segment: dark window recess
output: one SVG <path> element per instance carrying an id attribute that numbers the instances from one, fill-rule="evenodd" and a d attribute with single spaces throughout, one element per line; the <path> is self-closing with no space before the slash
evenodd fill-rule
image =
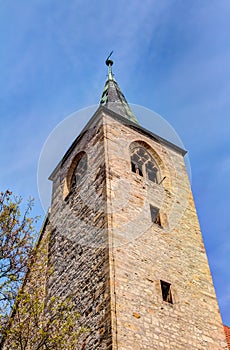
<path id="1" fill-rule="evenodd" d="M 160 226 L 161 226 L 160 216 L 159 213 L 159 208 L 157 208 L 153 206 L 150 203 L 150 210 L 152 222 Z"/>
<path id="2" fill-rule="evenodd" d="M 143 177 L 142 166 L 141 164 L 137 164 L 132 161 L 131 163 L 132 171 L 133 172 Z"/>
<path id="3" fill-rule="evenodd" d="M 132 172 L 134 172 L 135 174 L 136 170 L 136 164 L 132 162 L 131 163 Z"/>
<path id="4" fill-rule="evenodd" d="M 77 164 L 72 175 L 71 182 L 71 187 L 73 187 L 79 184 L 80 181 L 85 174 L 87 170 L 87 156 L 85 153 L 80 159 Z"/>
<path id="5" fill-rule="evenodd" d="M 131 156 L 131 166 L 132 172 L 136 173 L 137 174 L 150 180 L 151 182 L 158 183 L 158 179 L 159 175 L 158 173 L 158 169 L 152 157 L 148 151 L 143 147 L 137 147 L 133 149 Z"/>
<path id="6" fill-rule="evenodd" d="M 157 172 L 159 170 L 155 167 L 151 161 L 148 161 L 146 164 L 146 172 L 149 179 L 151 181 L 155 183 L 159 182 L 157 180 Z"/>
<path id="7" fill-rule="evenodd" d="M 173 304 L 171 289 L 171 284 L 163 281 L 162 280 L 160 281 L 161 285 L 162 295 L 163 301 L 165 301 L 169 303 Z"/>

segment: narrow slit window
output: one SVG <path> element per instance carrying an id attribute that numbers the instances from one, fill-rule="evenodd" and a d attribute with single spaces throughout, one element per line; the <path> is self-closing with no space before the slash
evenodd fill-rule
<path id="1" fill-rule="evenodd" d="M 163 301 L 173 304 L 171 289 L 171 284 L 167 282 L 161 280 L 160 282 L 161 284 L 161 288 Z"/>
<path id="2" fill-rule="evenodd" d="M 160 226 L 161 226 L 160 214 L 159 213 L 159 208 L 155 207 L 154 206 L 150 204 L 150 210 L 152 222 Z"/>

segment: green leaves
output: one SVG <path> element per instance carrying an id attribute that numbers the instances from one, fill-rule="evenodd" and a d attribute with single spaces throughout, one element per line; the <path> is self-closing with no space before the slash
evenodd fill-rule
<path id="1" fill-rule="evenodd" d="M 50 228 L 49 223 L 46 227 L 34 249 L 33 250 L 34 238 L 33 231 L 30 226 L 34 224 L 34 219 L 28 217 L 28 211 L 23 217 L 21 221 L 21 214 L 18 202 L 10 203 L 12 194 L 5 194 L 5 198 L 8 198 L 5 204 L 2 204 L 2 210 L 0 213 L 0 223 L 2 242 L 0 246 L 1 255 L 0 264 L 2 274 L 0 280 L 0 298 L 2 294 L 0 314 L 0 332 L 2 335 L 2 342 L 0 342 L 0 347 L 5 350 L 76 350 L 79 339 L 82 333 L 88 332 L 87 327 L 82 327 L 79 323 L 79 314 L 76 308 L 76 295 L 71 295 L 62 297 L 58 297 L 49 293 L 47 289 L 47 284 L 50 278 L 52 281 L 53 267 L 49 261 Z M 6 321 L 13 301 L 14 303 L 10 318 L 6 324 Z M 21 283 L 24 276 L 23 284 Z"/>
<path id="2" fill-rule="evenodd" d="M 29 199 L 26 204 L 22 204 L 22 198 L 13 195 L 11 191 L 7 190 L 0 193 L 0 328 L 0 332 L 6 326 L 11 309 L 16 297 L 18 289 L 21 284 L 27 268 L 27 263 L 33 249 L 37 234 L 34 228 L 34 225 L 37 221 L 37 217 L 31 217 L 30 215 L 33 205 L 33 199 Z M 24 210 L 20 209 L 24 206 Z"/>

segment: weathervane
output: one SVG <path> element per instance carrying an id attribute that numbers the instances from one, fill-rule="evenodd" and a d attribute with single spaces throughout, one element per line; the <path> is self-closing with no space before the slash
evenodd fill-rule
<path id="1" fill-rule="evenodd" d="M 113 62 L 110 58 L 113 53 L 113 51 L 111 51 L 111 52 L 107 58 L 105 62 L 108 67 L 111 67 L 113 64 Z"/>

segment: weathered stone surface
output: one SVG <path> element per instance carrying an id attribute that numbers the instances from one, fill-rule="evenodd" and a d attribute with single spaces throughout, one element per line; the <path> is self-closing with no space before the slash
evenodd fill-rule
<path id="1" fill-rule="evenodd" d="M 173 149 L 157 142 L 153 139 L 107 116 L 105 120 L 106 126 L 106 139 L 107 193 L 108 207 L 111 207 L 111 214 L 108 218 L 108 230 L 110 246 L 110 268 L 112 272 L 110 276 L 112 305 L 113 343 L 114 349 L 134 350 L 149 349 L 226 349 L 222 323 L 200 230 L 198 220 L 182 155 Z M 162 185 L 155 184 L 136 174 L 131 172 L 129 145 L 135 141 L 144 142 L 149 152 L 151 152 L 160 170 L 162 178 L 167 176 Z M 163 301 L 160 280 L 170 283 L 172 292 L 173 304 Z M 149 208 L 150 203 L 159 207 L 162 220 L 162 227 L 152 223 Z M 119 135 L 113 133 L 119 130 Z M 119 180 L 123 186 L 119 186 Z"/>
<path id="2" fill-rule="evenodd" d="M 50 293 L 60 294 L 77 293 L 79 311 L 82 315 L 82 321 L 92 330 L 84 341 L 85 349 L 108 349 L 111 345 L 113 349 L 192 349 L 226 349 L 222 325 L 196 212 L 182 154 L 165 144 L 124 124 L 103 112 L 102 116 L 91 125 L 56 174 L 51 212 L 54 231 L 53 236 L 55 242 L 51 248 L 51 259 L 56 266 L 54 279 L 50 284 Z M 130 145 L 134 142 L 138 142 L 150 152 L 159 168 L 161 178 L 166 177 L 161 186 L 131 171 L 130 156 Z M 64 183 L 76 154 L 82 151 L 86 152 L 88 160 L 88 170 L 80 185 L 63 200 Z M 160 280 L 170 283 L 173 300 L 173 304 L 163 301 Z M 150 213 L 150 204 L 160 208 L 161 227 L 152 223 Z"/>
<path id="3" fill-rule="evenodd" d="M 76 306 L 81 316 L 79 322 L 90 330 L 81 336 L 78 347 L 86 349 L 109 349 L 111 345 L 111 329 L 109 275 L 109 257 L 106 221 L 106 198 L 104 140 L 104 134 L 102 120 L 95 125 L 91 125 L 72 151 L 59 168 L 54 177 L 54 187 L 50 219 L 53 230 L 51 235 L 52 241 L 50 248 L 50 262 L 54 270 L 52 278 L 48 283 L 47 288 L 49 295 L 57 295 L 65 297 L 71 294 L 76 295 Z M 82 151 L 86 152 L 88 165 L 86 172 L 78 185 L 71 189 L 64 189 L 71 167 L 72 163 L 77 155 Z"/>
<path id="4" fill-rule="evenodd" d="M 120 350 L 170 349 L 177 350 L 220 350 L 227 349 L 223 328 L 194 203 L 182 155 L 179 150 L 154 138 L 137 128 L 133 128 L 120 119 L 116 119 L 112 113 L 102 110 L 90 122 L 84 132 L 69 150 L 52 176 L 53 188 L 50 222 L 52 230 L 48 256 L 49 265 L 53 267 L 53 272 L 46 284 L 47 298 L 53 295 L 65 298 L 69 295 L 76 295 L 76 307 L 81 315 L 80 322 L 91 330 L 81 336 L 76 349 L 95 350 L 115 349 Z M 161 184 L 153 183 L 145 177 L 131 171 L 130 150 L 133 142 L 139 143 L 150 152 L 158 167 L 160 179 L 166 178 Z M 87 156 L 87 170 L 75 187 L 70 188 L 72 174 L 76 166 L 78 157 L 83 151 Z M 172 303 L 162 300 L 161 280 L 171 285 Z M 150 211 L 150 204 L 160 209 L 160 225 L 153 223 Z"/>

